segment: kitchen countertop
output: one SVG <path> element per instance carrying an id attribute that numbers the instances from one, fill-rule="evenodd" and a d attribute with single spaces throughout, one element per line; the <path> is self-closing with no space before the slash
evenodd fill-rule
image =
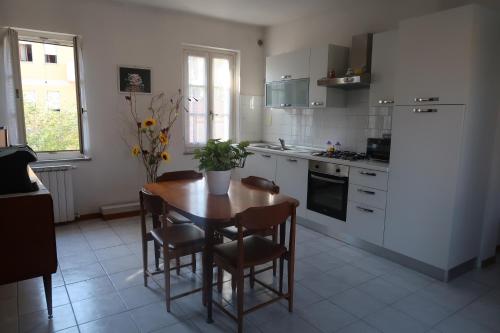
<path id="1" fill-rule="evenodd" d="M 310 155 L 315 151 L 319 151 L 318 149 L 305 147 L 297 147 L 297 150 L 286 150 L 286 151 L 270 149 L 266 148 L 256 147 L 251 144 L 247 149 L 252 152 L 259 152 L 280 155 L 310 160 L 313 160 L 326 162 L 339 164 L 368 169 L 376 171 L 389 172 L 389 163 L 386 163 L 377 161 L 365 160 L 351 161 L 339 159 L 316 156 Z"/>

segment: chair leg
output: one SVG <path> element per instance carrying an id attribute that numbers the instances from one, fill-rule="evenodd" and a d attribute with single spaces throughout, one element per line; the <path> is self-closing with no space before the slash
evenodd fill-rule
<path id="1" fill-rule="evenodd" d="M 238 333 L 242 333 L 243 331 L 243 316 L 244 308 L 243 310 L 244 298 L 244 271 L 242 268 L 237 274 L 237 315 Z"/>
<path id="2" fill-rule="evenodd" d="M 170 305 L 170 258 L 168 254 L 168 248 L 167 250 L 165 246 L 164 249 L 164 268 L 165 286 L 165 290 L 166 304 L 167 312 L 171 312 Z"/>
<path id="3" fill-rule="evenodd" d="M 287 261 L 288 271 L 288 287 L 287 285 L 288 293 L 288 300 L 289 312 L 293 312 L 293 305 L 294 285 L 294 262 L 293 258 L 289 258 Z"/>
<path id="4" fill-rule="evenodd" d="M 253 290 L 255 283 L 255 268 L 253 265 L 250 269 L 250 288 L 252 288 Z"/>
<path id="5" fill-rule="evenodd" d="M 51 274 L 50 274 L 43 275 L 44 290 L 45 292 L 46 301 L 48 312 L 48 318 L 51 319 L 52 317 L 52 283 Z"/>
<path id="6" fill-rule="evenodd" d="M 235 282 L 237 282 L 235 277 L 236 276 L 232 275 L 231 280 L 231 286 L 233 291 L 235 291 L 237 288 L 237 283 Z"/>
<path id="7" fill-rule="evenodd" d="M 223 288 L 223 270 L 222 268 L 218 266 L 217 269 L 217 289 L 219 293 L 221 293 Z"/>
<path id="8" fill-rule="evenodd" d="M 277 244 L 278 238 L 277 232 L 277 228 L 276 226 L 273 230 L 272 239 L 273 243 L 276 244 Z M 277 259 L 273 260 L 273 276 L 276 276 L 277 268 Z"/>
<path id="9" fill-rule="evenodd" d="M 176 271 L 177 275 L 180 275 L 180 257 L 177 256 L 176 259 Z"/>
<path id="10" fill-rule="evenodd" d="M 160 245 L 155 242 L 154 243 L 154 247 L 155 261 L 155 265 L 156 271 L 158 271 L 160 270 L 159 266 L 160 250 L 161 252 Z M 147 263 L 146 264 L 147 266 Z"/>
<path id="11" fill-rule="evenodd" d="M 196 254 L 192 254 L 192 259 L 191 257 L 192 263 L 192 272 L 195 273 L 196 271 Z"/>
<path id="12" fill-rule="evenodd" d="M 279 292 L 282 293 L 283 293 L 283 284 L 284 262 L 284 258 L 282 257 L 280 257 L 279 262 Z"/>
<path id="13" fill-rule="evenodd" d="M 148 248 L 147 241 L 143 240 L 142 244 L 143 260 L 143 270 L 144 286 L 147 286 L 148 280 L 148 276 L 147 272 L 148 268 L 148 258 L 147 260 L 148 252 Z"/>

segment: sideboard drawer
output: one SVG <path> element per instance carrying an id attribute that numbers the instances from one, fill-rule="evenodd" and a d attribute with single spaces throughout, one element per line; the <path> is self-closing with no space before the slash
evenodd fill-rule
<path id="1" fill-rule="evenodd" d="M 388 173 L 386 172 L 377 171 L 366 169 L 353 167 L 350 171 L 349 178 L 350 183 L 354 184 L 373 188 L 385 191 L 387 191 Z"/>

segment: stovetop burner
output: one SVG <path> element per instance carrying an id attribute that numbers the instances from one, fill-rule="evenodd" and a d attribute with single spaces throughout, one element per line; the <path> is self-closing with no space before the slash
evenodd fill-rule
<path id="1" fill-rule="evenodd" d="M 354 161 L 363 160 L 367 158 L 365 154 L 363 153 L 359 153 L 348 151 L 337 151 L 331 152 L 323 151 L 321 152 L 316 152 L 311 154 L 314 156 L 332 158 L 344 160 Z"/>

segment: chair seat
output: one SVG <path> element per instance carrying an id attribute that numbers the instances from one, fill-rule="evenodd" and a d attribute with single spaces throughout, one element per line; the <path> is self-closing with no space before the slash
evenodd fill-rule
<path id="1" fill-rule="evenodd" d="M 168 239 L 164 241 L 164 232 L 163 228 L 158 228 L 151 230 L 151 235 L 162 247 L 165 241 L 170 248 L 174 249 L 182 247 L 203 245 L 205 236 L 203 230 L 191 224 L 179 224 L 177 225 L 173 225 L 168 227 L 167 235 Z"/>
<path id="2" fill-rule="evenodd" d="M 237 227 L 233 226 L 229 226 L 218 230 L 217 231 L 225 237 L 232 240 L 236 240 L 238 236 L 238 231 Z M 261 231 L 250 231 L 247 229 L 243 227 L 243 235 L 244 237 L 249 236 L 254 234 L 258 234 L 262 236 L 271 236 L 273 233 L 272 229 L 268 229 Z"/>
<path id="3" fill-rule="evenodd" d="M 171 210 L 172 211 L 169 211 L 166 217 L 168 219 L 172 222 L 170 223 L 176 224 L 191 223 L 191 220 L 190 220 L 184 216 L 176 212 Z"/>
<path id="4" fill-rule="evenodd" d="M 278 258 L 287 251 L 285 247 L 278 244 L 274 244 L 271 240 L 259 235 L 246 236 L 243 240 L 244 248 L 244 260 L 243 267 L 250 267 L 260 265 Z M 238 250 L 237 240 L 225 243 L 214 246 L 214 254 L 220 256 L 225 261 L 235 268 L 237 264 Z"/>

